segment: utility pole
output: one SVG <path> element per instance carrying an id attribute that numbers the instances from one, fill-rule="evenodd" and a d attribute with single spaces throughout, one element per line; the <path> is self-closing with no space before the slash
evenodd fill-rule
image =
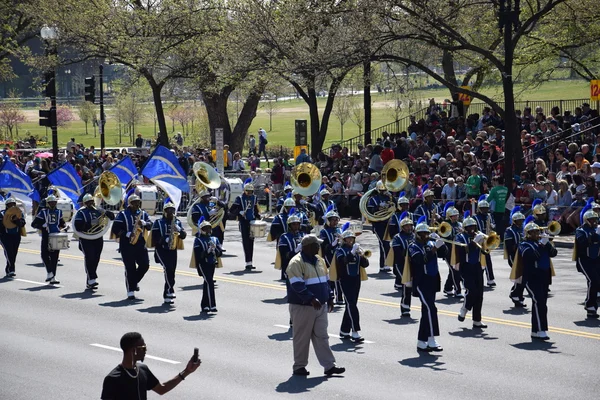
<path id="1" fill-rule="evenodd" d="M 100 105 L 100 134 L 101 150 L 101 154 L 104 155 L 105 143 L 105 124 L 106 120 L 104 110 L 103 82 L 103 65 L 99 65 L 99 83 Z"/>

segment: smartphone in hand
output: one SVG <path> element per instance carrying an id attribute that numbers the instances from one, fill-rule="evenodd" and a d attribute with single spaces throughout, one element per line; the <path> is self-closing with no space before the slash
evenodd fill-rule
<path id="1" fill-rule="evenodd" d="M 198 363 L 199 359 L 199 350 L 198 348 L 194 348 L 194 352 L 193 355 L 192 360 L 194 363 Z"/>

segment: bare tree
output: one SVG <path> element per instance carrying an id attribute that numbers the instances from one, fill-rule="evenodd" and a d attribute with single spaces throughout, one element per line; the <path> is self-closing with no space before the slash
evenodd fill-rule
<path id="1" fill-rule="evenodd" d="M 338 96 L 337 100 L 334 104 L 332 112 L 336 117 L 340 123 L 341 139 L 343 142 L 344 138 L 344 126 L 348 121 L 351 117 L 351 102 L 350 98 L 346 95 L 347 96 Z"/>

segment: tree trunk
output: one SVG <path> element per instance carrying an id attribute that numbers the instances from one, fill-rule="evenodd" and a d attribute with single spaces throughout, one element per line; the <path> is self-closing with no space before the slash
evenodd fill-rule
<path id="1" fill-rule="evenodd" d="M 457 82 L 456 77 L 453 54 L 449 51 L 445 50 L 443 53 L 442 62 L 442 67 L 445 79 L 450 82 L 454 84 Z M 451 99 L 458 97 L 458 93 L 454 91 L 452 87 L 449 88 Z"/>
<path id="2" fill-rule="evenodd" d="M 316 92 L 314 88 L 309 88 L 307 92 L 307 98 L 305 100 L 309 108 L 310 126 L 311 129 L 310 134 L 311 139 L 310 143 L 311 155 L 315 159 L 321 150 L 322 146 L 324 140 L 320 138 L 320 120 L 317 101 Z"/>
<path id="3" fill-rule="evenodd" d="M 170 148 L 166 125 L 164 110 L 162 103 L 161 92 L 164 84 L 157 84 L 154 79 L 150 74 L 145 76 L 148 81 L 151 88 L 154 102 L 159 131 L 158 136 L 158 143 L 168 148 Z"/>
<path id="4" fill-rule="evenodd" d="M 230 139 L 230 147 L 232 152 L 238 152 L 242 153 L 248 131 L 251 124 L 256 115 L 260 99 L 265 89 L 265 84 L 259 81 L 253 88 L 245 100 Z"/>
<path id="5" fill-rule="evenodd" d="M 88 123 L 89 122 L 85 121 L 85 127 L 86 133 L 84 134 L 88 135 Z"/>
<path id="6" fill-rule="evenodd" d="M 233 154 L 234 150 L 232 145 L 229 141 L 232 136 L 232 132 L 227 110 L 227 106 L 228 98 L 231 92 L 229 89 L 223 89 L 220 93 L 202 91 L 202 93 L 206 108 L 210 131 L 210 139 L 211 147 L 215 148 L 215 129 L 219 128 L 223 129 L 224 143 L 230 145 L 230 149 Z"/>

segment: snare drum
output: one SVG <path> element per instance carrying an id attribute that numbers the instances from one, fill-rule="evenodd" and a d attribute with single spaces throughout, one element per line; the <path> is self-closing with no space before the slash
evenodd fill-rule
<path id="1" fill-rule="evenodd" d="M 258 238 L 263 237 L 266 235 L 267 229 L 267 224 L 265 221 L 259 220 L 253 220 L 255 221 L 250 221 L 250 237 L 253 238 Z"/>
<path id="2" fill-rule="evenodd" d="M 63 232 L 58 233 L 53 233 L 49 234 L 49 240 L 48 245 L 49 251 L 58 251 L 70 248 L 69 247 L 69 241 L 68 234 Z"/>
<path id="3" fill-rule="evenodd" d="M 71 219 L 73 215 L 73 203 L 71 199 L 69 198 L 60 198 L 57 200 L 57 204 L 56 208 L 62 211 L 62 215 L 63 219 L 65 222 L 69 222 Z"/>
<path id="4" fill-rule="evenodd" d="M 363 231 L 363 224 L 360 222 L 350 222 L 350 224 L 349 229 L 357 236 L 361 235 Z"/>

